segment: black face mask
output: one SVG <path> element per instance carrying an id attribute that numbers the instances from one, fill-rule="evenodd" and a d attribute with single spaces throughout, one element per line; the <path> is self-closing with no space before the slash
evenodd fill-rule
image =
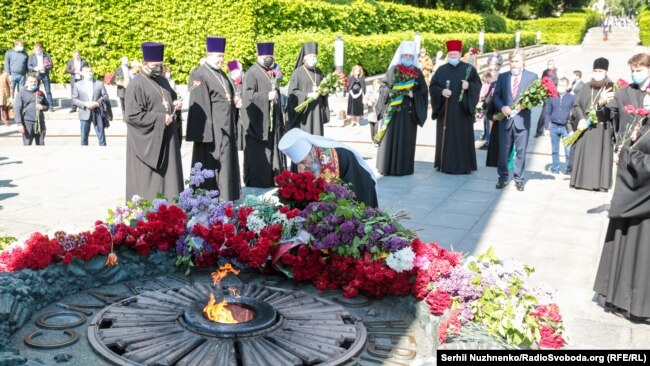
<path id="1" fill-rule="evenodd" d="M 150 68 L 150 74 L 156 76 L 161 76 L 163 72 L 163 66 L 161 65 L 157 66 L 155 66 Z"/>
<path id="2" fill-rule="evenodd" d="M 263 62 L 263 66 L 267 68 L 270 68 L 274 63 L 274 58 L 271 56 L 267 56 L 269 57 L 264 57 Z"/>

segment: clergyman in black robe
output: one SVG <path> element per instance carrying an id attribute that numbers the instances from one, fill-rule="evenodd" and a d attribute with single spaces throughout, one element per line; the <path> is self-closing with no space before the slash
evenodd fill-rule
<path id="1" fill-rule="evenodd" d="M 609 119 L 605 110 L 605 103 L 612 97 L 613 83 L 607 79 L 608 60 L 600 57 L 594 61 L 593 74 L 598 80 L 594 79 L 582 87 L 576 97 L 572 111 L 574 119 L 579 120 L 579 128 L 586 128 L 574 145 L 572 172 L 570 182 L 571 188 L 600 191 L 608 191 L 612 185 L 613 155 L 613 146 L 614 142 L 613 125 Z M 595 107 L 597 120 L 587 127 L 588 111 Z"/>
<path id="2" fill-rule="evenodd" d="M 644 126 L 639 132 L 635 141 L 630 140 L 622 148 L 619 155 L 618 168 L 616 182 L 609 212 L 609 223 L 593 290 L 599 295 L 598 302 L 607 308 L 622 312 L 627 318 L 647 320 L 650 316 L 650 234 L 650 135 L 648 126 Z"/>
<path id="3" fill-rule="evenodd" d="M 244 73 L 242 64 L 236 60 L 232 60 L 228 62 L 227 66 L 229 70 L 229 76 L 234 88 L 236 99 L 242 99 L 243 95 L 243 85 Z M 245 130 L 244 128 L 243 113 L 241 105 L 236 104 L 237 110 L 237 115 L 236 119 L 237 123 L 236 136 L 238 150 L 243 151 L 245 146 L 244 139 Z"/>
<path id="4" fill-rule="evenodd" d="M 434 167 L 443 172 L 453 174 L 469 174 L 477 169 L 476 155 L 473 125 L 475 121 L 476 106 L 479 99 L 481 84 L 480 77 L 473 66 L 460 60 L 462 45 L 461 41 L 453 40 L 447 42 L 448 62 L 437 69 L 430 86 L 430 93 L 432 105 L 432 119 L 436 119 L 436 147 Z M 462 101 L 459 99 L 462 93 Z"/>
<path id="5" fill-rule="evenodd" d="M 180 113 L 173 114 L 175 106 L 180 111 L 180 103 L 176 100 L 177 96 L 162 73 L 164 45 L 157 43 L 147 42 L 142 45 L 144 65 L 141 73 L 130 82 L 126 90 L 125 103 L 125 121 L 127 125 L 126 180 L 126 198 L 130 199 L 134 194 L 150 200 L 155 199 L 159 193 L 170 199 L 178 196 L 183 187 L 183 176 L 181 154 L 181 139 L 178 127 Z"/>
<path id="6" fill-rule="evenodd" d="M 241 189 L 241 183 L 238 154 L 236 140 L 236 103 L 241 103 L 236 97 L 233 86 L 228 77 L 221 69 L 225 47 L 225 38 L 208 36 L 206 41 L 207 47 L 207 55 L 205 64 L 201 66 L 193 73 L 190 85 L 197 81 L 201 83 L 190 95 L 186 137 L 187 141 L 194 142 L 192 157 L 192 166 L 197 162 L 201 162 L 204 169 L 211 169 L 215 171 L 215 178 L 208 179 L 199 187 L 211 190 L 219 189 L 221 200 L 234 201 L 240 199 Z"/>
<path id="7" fill-rule="evenodd" d="M 269 188 L 275 185 L 274 178 L 282 171 L 287 169 L 285 156 L 279 150 L 277 144 L 284 132 L 284 120 L 280 100 L 281 94 L 278 86 L 273 53 L 273 43 L 257 43 L 258 59 L 249 69 L 244 80 L 244 87 L 242 116 L 247 127 L 245 134 L 244 165 L 244 182 L 246 186 L 251 187 Z"/>
<path id="8" fill-rule="evenodd" d="M 377 160 L 377 169 L 381 175 L 393 175 L 397 176 L 413 174 L 415 157 L 416 142 L 418 125 L 423 126 L 427 117 L 427 106 L 428 100 L 426 82 L 421 71 L 414 63 L 414 58 L 416 53 L 414 43 L 410 41 L 402 41 L 381 84 L 376 108 L 378 121 L 382 122 L 386 115 L 388 105 L 391 99 L 390 91 L 395 82 L 395 75 L 398 61 L 402 66 L 415 70 L 418 74 L 414 85 L 409 94 L 404 97 L 400 110 L 394 113 L 384 136 L 379 145 Z"/>
<path id="9" fill-rule="evenodd" d="M 319 95 L 316 91 L 323 78 L 323 74 L 320 69 L 316 67 L 318 50 L 318 46 L 316 42 L 309 42 L 303 44 L 302 48 L 296 63 L 288 88 L 288 99 L 287 104 L 289 124 L 287 128 L 299 128 L 311 134 L 324 136 L 324 124 L 329 122 L 330 112 L 328 101 L 328 95 Z M 295 107 L 306 100 L 309 96 L 315 100 L 301 113 L 295 112 Z"/>
<path id="10" fill-rule="evenodd" d="M 376 188 L 376 179 L 370 167 L 364 160 L 359 153 L 344 144 L 329 138 L 309 134 L 299 129 L 291 129 L 283 136 L 278 145 L 281 151 L 287 155 L 295 165 L 296 171 L 300 173 L 309 170 L 329 183 L 334 183 L 338 180 L 351 185 L 350 189 L 354 192 L 358 202 L 363 202 L 368 207 L 378 207 L 378 202 Z"/>

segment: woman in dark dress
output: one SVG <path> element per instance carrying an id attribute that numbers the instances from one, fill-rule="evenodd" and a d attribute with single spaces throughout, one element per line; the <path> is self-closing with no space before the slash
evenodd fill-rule
<path id="1" fill-rule="evenodd" d="M 603 110 L 608 100 L 613 97 L 613 83 L 607 78 L 608 60 L 604 58 L 599 58 L 594 61 L 592 80 L 582 88 L 576 96 L 573 108 L 574 119 L 578 121 L 578 129 L 584 129 L 583 135 L 575 142 L 575 152 L 572 157 L 573 165 L 570 183 L 571 188 L 600 191 L 606 191 L 611 188 L 612 182 L 613 156 L 613 127 L 607 116 L 603 115 Z M 588 111 L 594 107 L 598 119 L 587 124 Z"/>
<path id="2" fill-rule="evenodd" d="M 366 92 L 366 85 L 362 67 L 358 64 L 353 67 L 348 80 L 348 87 L 347 92 L 349 93 L 348 98 L 347 114 L 352 117 L 352 126 L 357 126 L 363 114 L 363 98 Z"/>
<path id="3" fill-rule="evenodd" d="M 650 319 L 650 229 L 650 128 L 647 123 L 647 118 L 643 118 L 641 124 L 633 125 L 628 140 L 626 132 L 628 124 L 640 120 L 623 109 L 630 104 L 636 109 L 650 109 L 650 96 L 647 95 L 649 78 L 650 54 L 638 54 L 630 59 L 629 64 L 632 70 L 632 84 L 618 90 L 606 109 L 618 132 L 617 144 L 623 146 L 617 149 L 618 169 L 614 191 L 609 212 L 609 224 L 594 285 L 594 291 L 599 295 L 598 300 L 601 305 L 620 312 L 626 317 L 637 320 Z"/>

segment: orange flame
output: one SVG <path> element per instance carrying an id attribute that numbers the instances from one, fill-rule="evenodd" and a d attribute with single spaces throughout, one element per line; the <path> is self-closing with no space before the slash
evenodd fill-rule
<path id="1" fill-rule="evenodd" d="M 234 324 L 238 322 L 233 316 L 230 310 L 227 309 L 228 303 L 224 300 L 216 304 L 215 297 L 211 293 L 209 303 L 204 307 L 203 311 L 207 318 L 214 322 L 229 324 Z"/>
<path id="2" fill-rule="evenodd" d="M 226 264 L 220 267 L 217 271 L 213 272 L 211 276 L 212 276 L 213 283 L 216 285 L 220 283 L 223 278 L 229 273 L 234 273 L 232 274 L 238 275 L 240 271 L 236 269 L 234 269 L 230 263 L 226 263 Z"/>

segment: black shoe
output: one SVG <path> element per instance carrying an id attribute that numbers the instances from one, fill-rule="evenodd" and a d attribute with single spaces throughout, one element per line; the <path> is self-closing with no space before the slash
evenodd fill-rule
<path id="1" fill-rule="evenodd" d="M 507 181 L 498 181 L 495 187 L 497 189 L 502 189 L 506 187 L 508 183 Z"/>
<path id="2" fill-rule="evenodd" d="M 71 113 L 75 113 L 78 111 L 76 109 L 72 109 L 68 112 Z"/>
<path id="3" fill-rule="evenodd" d="M 516 185 L 516 189 L 519 191 L 524 191 L 524 183 L 522 182 L 517 182 Z"/>

